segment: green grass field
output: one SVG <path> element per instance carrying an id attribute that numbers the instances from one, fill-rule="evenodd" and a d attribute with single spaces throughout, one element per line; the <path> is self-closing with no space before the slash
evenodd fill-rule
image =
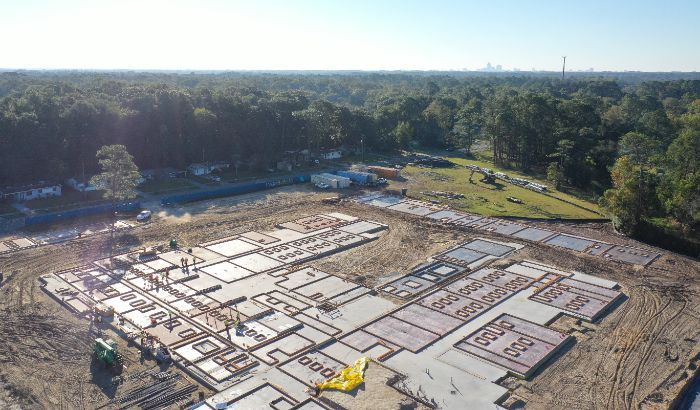
<path id="1" fill-rule="evenodd" d="M 23 214 L 17 210 L 8 203 L 0 203 L 0 217 L 6 218 L 10 219 L 22 216 Z"/>
<path id="2" fill-rule="evenodd" d="M 24 203 L 27 207 L 41 213 L 50 212 L 54 212 L 69 209 L 106 202 L 103 198 L 103 191 L 78 192 L 71 189 L 63 189 L 62 196 L 53 196 L 42 198 L 38 198 Z"/>
<path id="3" fill-rule="evenodd" d="M 551 186 L 549 182 L 509 170 L 498 169 L 488 162 L 457 157 L 446 157 L 459 166 L 452 168 L 424 168 L 408 165 L 401 173 L 409 182 L 409 196 L 430 200 L 435 198 L 420 194 L 421 191 L 449 191 L 464 194 L 466 198 L 456 199 L 437 198 L 442 203 L 447 204 L 456 209 L 492 216 L 512 216 L 534 218 L 603 218 L 596 204 L 550 188 L 549 196 L 499 180 L 493 185 L 480 182 L 482 175 L 474 172 L 473 183 L 468 182 L 472 171 L 463 165 L 470 164 L 488 168 L 498 172 L 503 172 L 512 177 L 517 177 Z M 523 200 L 523 204 L 512 203 L 506 199 L 511 196 Z"/>
<path id="4" fill-rule="evenodd" d="M 167 179 L 148 181 L 138 187 L 137 189 L 143 192 L 157 195 L 166 193 L 190 190 L 197 189 L 196 185 L 186 179 L 180 178 L 171 178 Z"/>

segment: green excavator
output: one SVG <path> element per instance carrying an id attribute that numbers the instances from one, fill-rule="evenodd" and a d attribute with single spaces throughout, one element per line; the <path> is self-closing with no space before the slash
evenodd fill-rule
<path id="1" fill-rule="evenodd" d="M 105 366 L 117 368 L 121 367 L 123 360 L 123 358 L 117 349 L 117 344 L 111 339 L 105 340 L 101 338 L 96 338 L 94 345 L 94 353 L 96 358 L 101 362 L 105 364 Z"/>

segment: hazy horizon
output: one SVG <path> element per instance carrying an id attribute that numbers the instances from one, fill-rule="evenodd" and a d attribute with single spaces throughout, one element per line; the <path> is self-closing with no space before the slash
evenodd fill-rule
<path id="1" fill-rule="evenodd" d="M 567 72 L 700 72 L 700 53 L 694 52 L 700 29 L 693 19 L 700 13 L 700 3 L 678 0 L 658 4 L 625 0 L 617 2 L 592 1 L 581 4 L 562 3 L 549 0 L 528 4 L 513 1 L 494 4 L 486 2 L 435 1 L 431 2 L 389 0 L 380 2 L 362 0 L 347 4 L 310 0 L 291 2 L 264 0 L 253 2 L 214 0 L 135 1 L 29 0 L 21 2 L 0 3 L 0 35 L 7 39 L 0 64 L 6 70 L 195 71 L 478 71 L 489 64 L 504 71 L 561 71 L 562 56 L 567 55 Z"/>

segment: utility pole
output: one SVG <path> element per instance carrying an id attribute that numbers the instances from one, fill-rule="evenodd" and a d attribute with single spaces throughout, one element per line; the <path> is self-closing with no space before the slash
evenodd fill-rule
<path id="1" fill-rule="evenodd" d="M 562 76 L 562 81 L 565 77 L 565 70 L 566 56 L 561 57 L 563 58 Z"/>
<path id="2" fill-rule="evenodd" d="M 364 144 L 364 140 L 365 139 L 361 138 L 361 147 L 362 163 L 366 162 L 365 161 Z"/>

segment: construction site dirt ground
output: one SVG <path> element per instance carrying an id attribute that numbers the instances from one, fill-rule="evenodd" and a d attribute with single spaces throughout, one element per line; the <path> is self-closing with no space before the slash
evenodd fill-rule
<path id="1" fill-rule="evenodd" d="M 509 378 L 501 382 L 513 391 L 505 405 L 514 408 L 667 408 L 696 371 L 700 359 L 700 262 L 664 250 L 661 257 L 645 268 L 611 262 L 532 242 L 521 241 L 528 246 L 517 253 L 517 260 L 530 259 L 569 270 L 576 270 L 618 282 L 627 298 L 596 323 L 587 323 L 564 316 L 551 326 L 576 336 L 576 342 L 550 360 L 528 380 Z M 0 256 L 0 270 L 11 277 L 0 289 L 0 407 L 20 406 L 24 408 L 94 408 L 106 404 L 115 393 L 110 373 L 93 362 L 91 344 L 97 334 L 94 325 L 74 316 L 39 289 L 38 275 L 85 264 L 108 255 L 109 235 L 100 235 L 20 251 Z M 277 224 L 308 215 L 332 212 L 341 212 L 386 224 L 390 227 L 378 240 L 311 263 L 315 267 L 372 287 L 384 282 L 392 274 L 407 272 L 430 256 L 466 239 L 478 236 L 499 239 L 500 235 L 465 227 L 447 226 L 438 222 L 347 201 L 331 204 L 322 202 L 331 194 L 316 192 L 302 186 L 294 186 L 244 196 L 207 201 L 156 211 L 150 223 L 116 234 L 115 247 L 122 251 L 138 247 L 164 244 L 173 237 L 184 247 L 250 230 L 270 230 Z M 406 397 L 399 394 L 384 394 L 386 378 L 380 370 L 370 367 L 366 385 L 356 398 L 368 396 L 373 408 L 400 408 Z M 607 224 L 580 225 L 539 222 L 541 226 L 598 239 L 633 245 L 641 244 L 615 234 Z M 126 374 L 154 367 L 155 362 L 141 359 L 139 350 L 113 335 L 126 359 Z M 358 408 L 347 395 L 337 399 L 347 408 Z M 497 260 L 496 265 L 512 263 L 512 258 Z"/>

